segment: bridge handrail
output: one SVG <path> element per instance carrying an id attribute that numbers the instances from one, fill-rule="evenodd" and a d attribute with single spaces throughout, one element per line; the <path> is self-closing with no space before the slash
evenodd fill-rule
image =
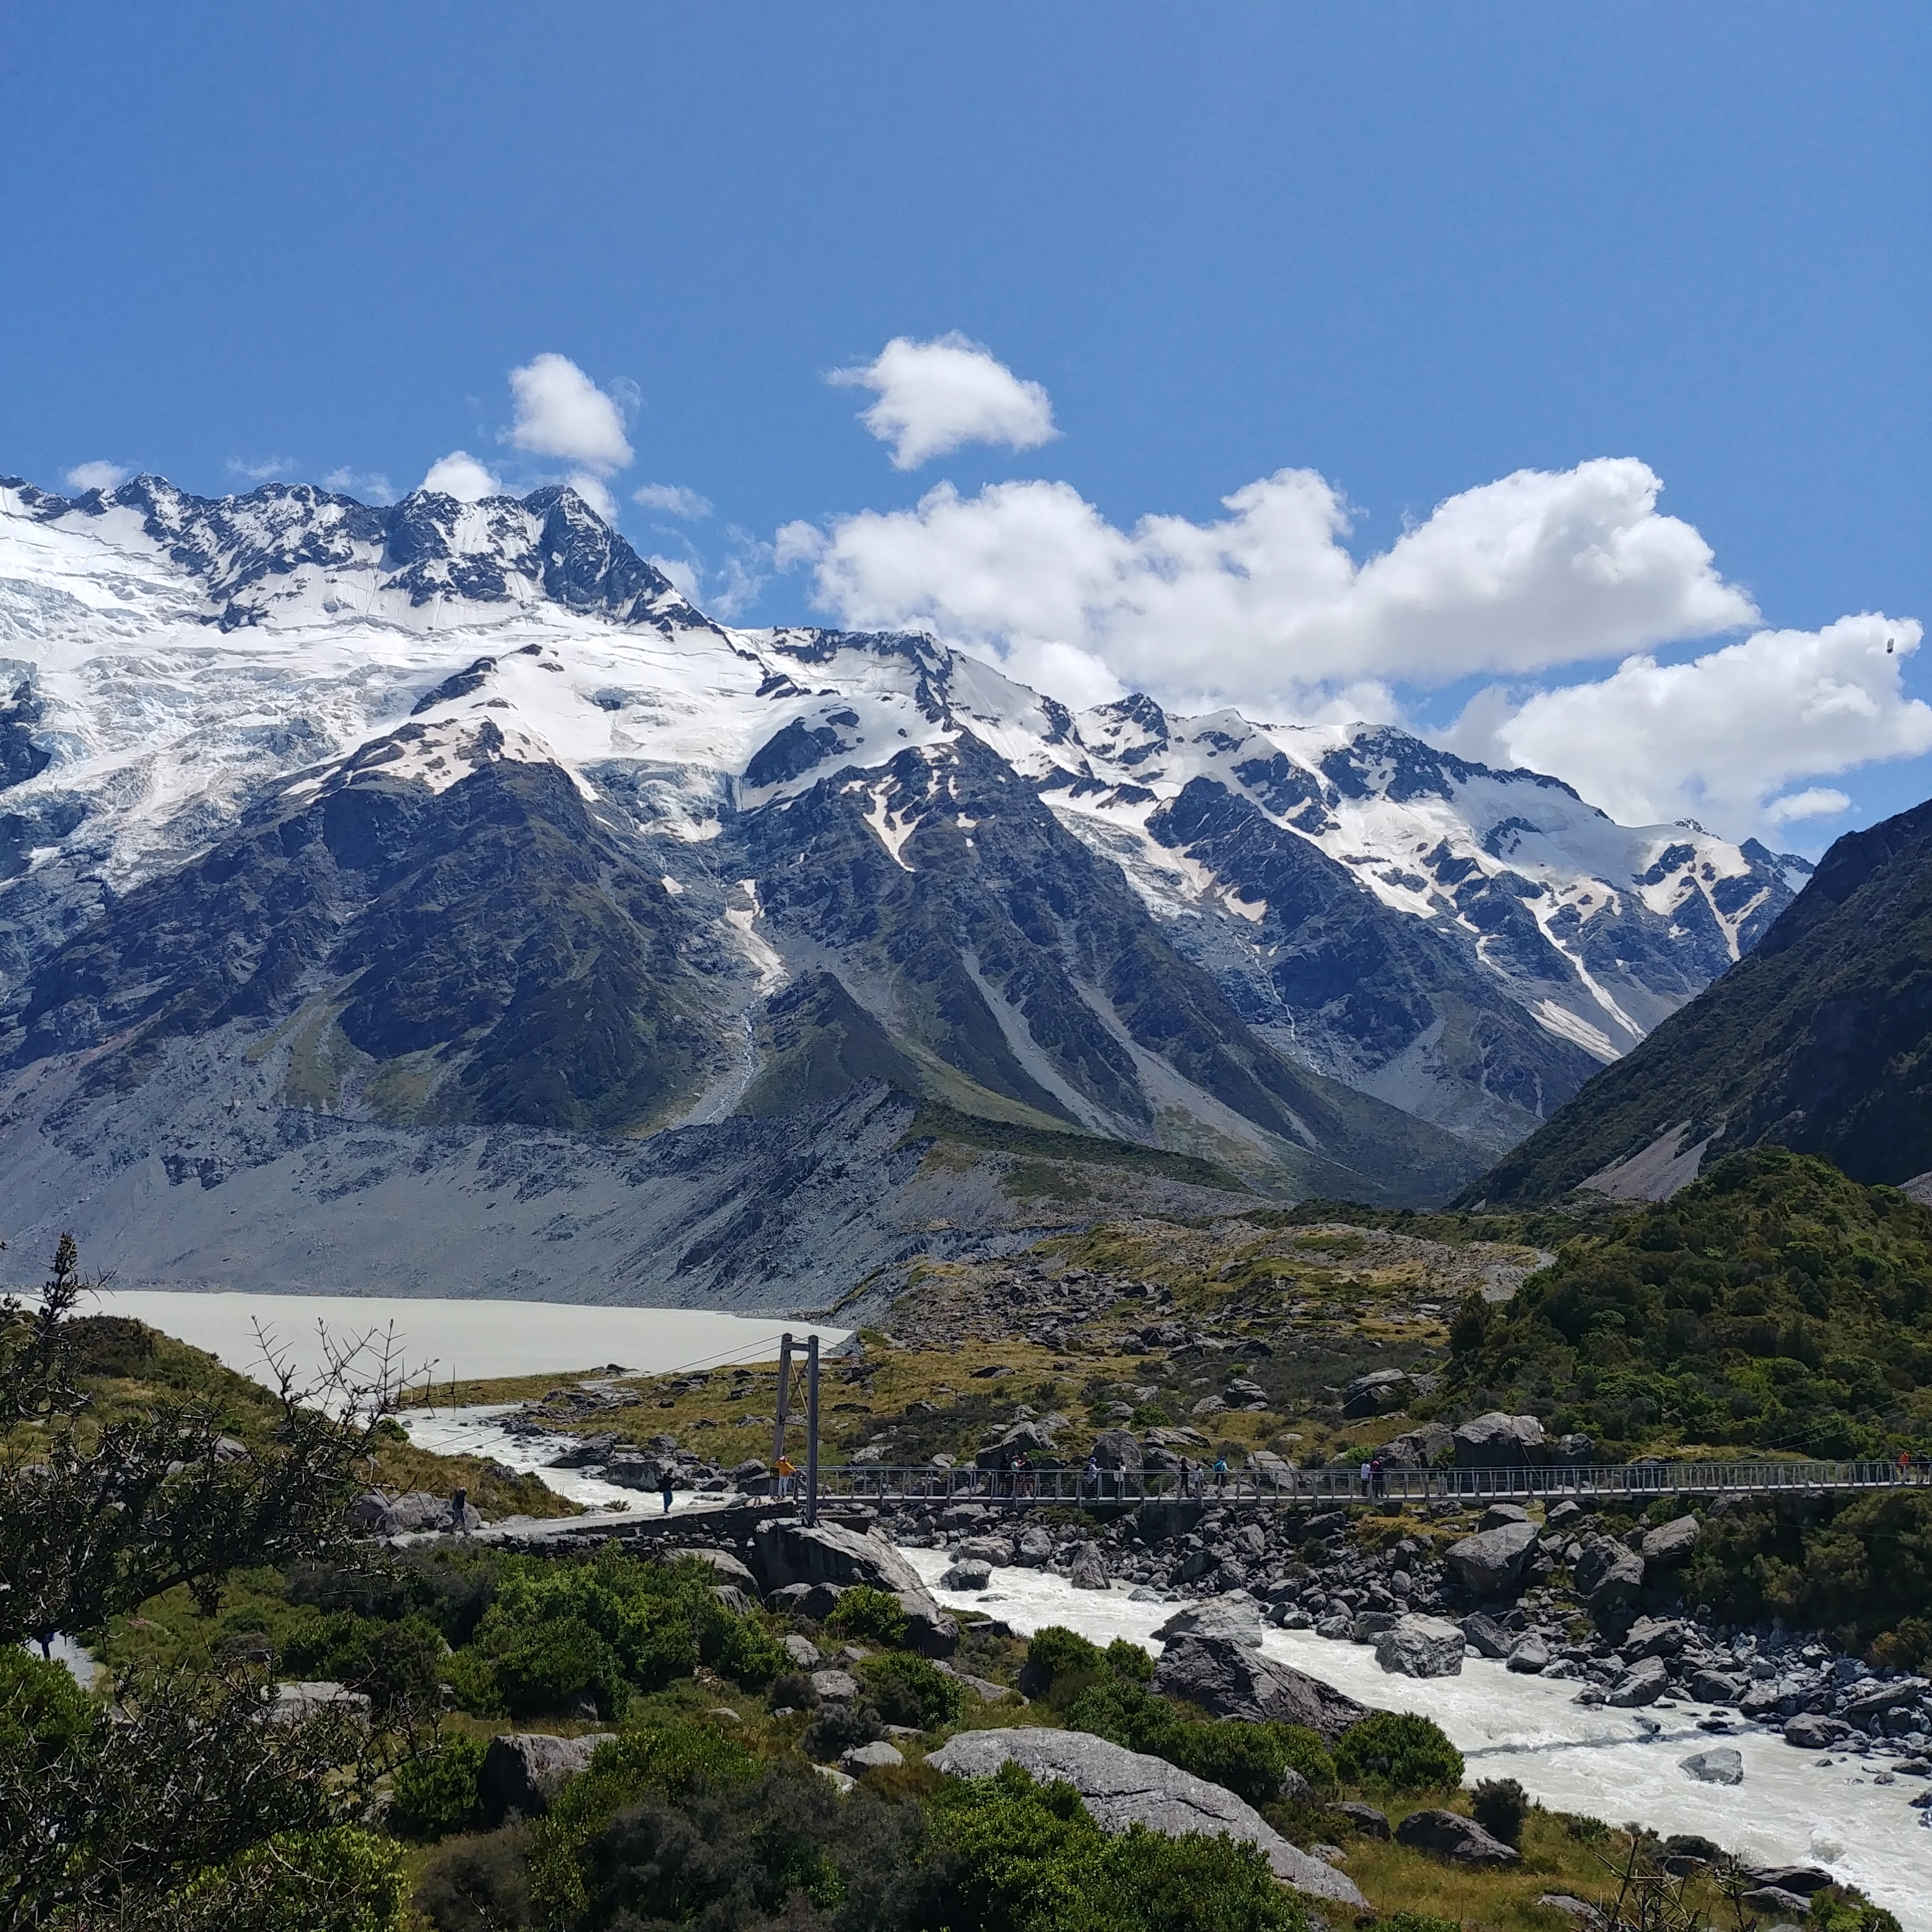
<path id="1" fill-rule="evenodd" d="M 1914 1486 L 1926 1479 L 1921 1472 L 1880 1460 L 1737 1462 L 1642 1462 L 1623 1465 L 1413 1469 L 1386 1468 L 1366 1484 L 1358 1468 L 1232 1471 L 1221 1480 L 1206 1472 L 1190 1480 L 1177 1472 L 1108 1470 L 1090 1479 L 1082 1468 L 1030 1467 L 1020 1472 L 958 1466 L 820 1465 L 820 1490 L 823 1496 L 945 1502 L 970 1501 L 1017 1506 L 1206 1500 L 1288 1506 L 1372 1499 L 1444 1502 L 1731 1493 L 1777 1493 Z"/>

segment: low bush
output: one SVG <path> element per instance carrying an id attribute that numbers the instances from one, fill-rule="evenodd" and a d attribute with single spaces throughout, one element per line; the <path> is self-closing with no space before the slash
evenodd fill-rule
<path id="1" fill-rule="evenodd" d="M 804 1750 L 816 1762 L 832 1762 L 845 1750 L 878 1741 L 884 1734 L 884 1724 L 877 1710 L 868 1703 L 824 1704 L 805 1731 L 801 1741 Z"/>
<path id="2" fill-rule="evenodd" d="M 1472 1813 L 1477 1822 L 1492 1834 L 1510 1846 L 1520 1847 L 1524 1823 L 1529 1804 L 1528 1796 L 1520 1782 L 1512 1778 L 1480 1780 L 1473 1788 Z"/>
<path id="3" fill-rule="evenodd" d="M 435 1932 L 514 1932 L 534 1924 L 528 1867 L 531 1844 L 530 1828 L 520 1820 L 484 1836 L 457 1839 L 444 1844 L 430 1860 L 415 1895 L 415 1905 Z"/>
<path id="4" fill-rule="evenodd" d="M 158 1921 L 172 1932 L 406 1932 L 408 1888 L 400 1850 L 392 1840 L 362 1827 L 344 1826 L 319 1831 L 280 1834 L 198 1875 L 162 1905 Z"/>
<path id="5" fill-rule="evenodd" d="M 887 1723 L 927 1730 L 957 1719 L 961 1712 L 964 1689 L 957 1678 L 938 1670 L 930 1661 L 908 1652 L 895 1652 L 867 1658 L 858 1666 L 858 1674 L 880 1716 Z"/>
<path id="6" fill-rule="evenodd" d="M 480 1829 L 482 1820 L 478 1780 L 487 1748 L 478 1739 L 454 1734 L 398 1766 L 393 1780 L 393 1801 L 388 1819 L 392 1829 L 405 1838 L 430 1841 Z"/>
<path id="7" fill-rule="evenodd" d="M 1345 1731 L 1333 1754 L 1337 1774 L 1347 1781 L 1402 1792 L 1454 1789 L 1461 1784 L 1465 1764 L 1461 1754 L 1433 1720 L 1415 1714 L 1383 1712 L 1373 1714 Z"/>
<path id="8" fill-rule="evenodd" d="M 908 1640 L 908 1625 L 905 1612 L 896 1595 L 868 1586 L 856 1585 L 844 1590 L 825 1622 L 826 1630 L 848 1642 L 877 1644 L 889 1648 L 902 1648 Z"/>
<path id="9" fill-rule="evenodd" d="M 812 1709 L 817 1706 L 820 1698 L 810 1674 L 800 1670 L 788 1670 L 778 1674 L 770 1684 L 766 1696 L 771 1708 Z"/>

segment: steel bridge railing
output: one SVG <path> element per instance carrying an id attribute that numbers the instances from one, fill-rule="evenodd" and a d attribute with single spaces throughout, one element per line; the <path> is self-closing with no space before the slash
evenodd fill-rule
<path id="1" fill-rule="evenodd" d="M 1079 1468 L 1029 1468 L 1023 1470 L 864 1466 L 820 1466 L 820 1498 L 928 1504 L 968 1502 L 1016 1508 L 1135 1504 L 1146 1501 L 1237 1502 L 1250 1506 L 1306 1507 L 1376 1499 L 1428 1502 L 1595 1499 L 1630 1496 L 1805 1493 L 1911 1486 L 1927 1480 L 1923 1472 L 1882 1460 L 1846 1462 L 1645 1462 L 1617 1466 L 1384 1470 L 1365 1480 L 1357 1469 L 1253 1471 L 1190 1475 L 1170 1472 L 1102 1471 L 1091 1477 Z"/>

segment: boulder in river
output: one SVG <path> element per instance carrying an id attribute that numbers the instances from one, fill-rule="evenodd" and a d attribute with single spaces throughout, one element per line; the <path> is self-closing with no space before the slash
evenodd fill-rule
<path id="1" fill-rule="evenodd" d="M 1550 1667 L 1552 1656 L 1546 1642 L 1540 1636 L 1532 1634 L 1523 1636 L 1510 1651 L 1506 1660 L 1506 1668 L 1514 1673 L 1526 1675 L 1540 1675 Z"/>
<path id="2" fill-rule="evenodd" d="M 1007 1762 L 1016 1762 L 1039 1780 L 1065 1780 L 1078 1790 L 1097 1826 L 1112 1834 L 1136 1824 L 1168 1834 L 1228 1835 L 1254 1844 L 1266 1857 L 1276 1876 L 1304 1894 L 1366 1910 L 1369 1903 L 1347 1876 L 1288 1843 L 1248 1805 L 1228 1791 L 1166 1762 L 1085 1733 L 1031 1727 L 962 1732 L 926 1760 L 928 1766 L 945 1775 L 989 1777 Z"/>
<path id="3" fill-rule="evenodd" d="M 1215 1718 L 1295 1724 L 1316 1732 L 1331 1745 L 1347 1730 L 1371 1714 L 1367 1708 L 1323 1682 L 1224 1636 L 1186 1635 L 1170 1641 L 1156 1666 L 1153 1687 L 1161 1694 L 1197 1705 Z"/>
<path id="4" fill-rule="evenodd" d="M 1498 1660 L 1506 1659 L 1519 1640 L 1517 1634 L 1507 1629 L 1489 1616 L 1478 1612 L 1462 1619 L 1461 1626 L 1468 1640 L 1484 1656 Z"/>
<path id="5" fill-rule="evenodd" d="M 1460 1675 L 1466 1646 L 1461 1628 L 1445 1620 L 1418 1616 L 1406 1616 L 1375 1639 L 1376 1662 L 1384 1672 L 1421 1679 Z"/>
<path id="6" fill-rule="evenodd" d="M 1610 1690 L 1606 1701 L 1612 1707 L 1632 1708 L 1654 1703 L 1669 1688 L 1668 1670 L 1660 1658 L 1643 1659 L 1628 1670 Z"/>
<path id="7" fill-rule="evenodd" d="M 1259 1602 L 1244 1591 L 1236 1591 L 1191 1604 L 1177 1611 L 1153 1634 L 1164 1642 L 1181 1635 L 1219 1636 L 1258 1650 L 1262 1642 L 1262 1612 Z"/>
<path id="8" fill-rule="evenodd" d="M 1694 1701 L 1718 1706 L 1736 1704 L 1742 1690 L 1740 1682 L 1735 1676 L 1706 1668 L 1696 1670 L 1692 1676 L 1689 1688 L 1689 1694 Z"/>
<path id="9" fill-rule="evenodd" d="M 954 1591 L 983 1591 L 989 1587 L 992 1568 L 985 1560 L 964 1557 L 955 1562 L 940 1577 L 940 1587 Z"/>
<path id="10" fill-rule="evenodd" d="M 836 1524 L 810 1526 L 778 1518 L 760 1522 L 754 1533 L 755 1564 L 760 1583 L 766 1594 L 793 1584 L 826 1582 L 844 1587 L 862 1584 L 892 1593 L 923 1591 L 918 1574 L 889 1543 Z"/>
<path id="11" fill-rule="evenodd" d="M 1508 1592 L 1516 1582 L 1528 1554 L 1538 1540 L 1536 1526 L 1524 1520 L 1505 1523 L 1461 1539 L 1448 1550 L 1445 1559 L 1466 1584 L 1480 1598 L 1498 1598 Z"/>
<path id="12" fill-rule="evenodd" d="M 1790 1720 L 1784 1727 L 1784 1742 L 1795 1748 L 1808 1750 L 1828 1750 L 1837 1747 L 1851 1735 L 1851 1726 L 1839 1718 L 1804 1713 Z"/>
<path id="13" fill-rule="evenodd" d="M 1106 1568 L 1099 1550 L 1090 1544 L 1081 1548 L 1076 1555 L 1070 1567 L 1069 1581 L 1076 1589 L 1106 1591 L 1110 1586 Z"/>
<path id="14" fill-rule="evenodd" d="M 1735 1748 L 1723 1747 L 1696 1754 L 1680 1760 L 1680 1768 L 1694 1779 L 1703 1783 L 1726 1786 L 1741 1785 L 1744 1777 L 1742 1755 Z"/>
<path id="15" fill-rule="evenodd" d="M 1411 1814 L 1396 1826 L 1394 1836 L 1398 1842 L 1460 1864 L 1492 1866 L 1510 1864 L 1518 1862 L 1521 1854 L 1469 1818 L 1447 1810 L 1430 1809 Z"/>

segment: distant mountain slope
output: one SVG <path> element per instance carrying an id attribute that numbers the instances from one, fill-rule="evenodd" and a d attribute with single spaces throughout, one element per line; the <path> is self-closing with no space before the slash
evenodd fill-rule
<path id="1" fill-rule="evenodd" d="M 1835 842 L 1805 888 L 1748 956 L 1617 1064 L 1604 1070 L 1469 1192 L 1497 1204 L 1545 1202 L 1597 1176 L 1611 1190 L 1635 1196 L 1664 1194 L 1729 1152 L 1768 1142 L 1827 1157 L 1861 1182 L 1901 1184 L 1932 1170 L 1932 802 Z"/>
<path id="2" fill-rule="evenodd" d="M 0 481 L 0 1165 L 34 1181 L 36 1217 L 83 1198 L 122 1245 L 99 1257 L 129 1279 L 170 1278 L 238 1247 L 143 1187 L 221 1189 L 286 1272 L 285 1224 L 339 1261 L 362 1168 L 332 1162 L 317 1196 L 290 1177 L 290 1149 L 367 1129 L 376 1177 L 416 1145 L 454 1274 L 471 1267 L 450 1134 L 542 1132 L 604 1144 L 672 1135 L 692 1160 L 733 1160 L 733 1122 L 824 1117 L 868 1093 L 1084 1148 L 1155 1150 L 1270 1194 L 1426 1203 L 1456 1190 L 1748 947 L 1790 898 L 1804 862 L 1684 826 L 1619 827 L 1554 778 L 1471 765 L 1387 728 L 1260 725 L 1230 712 L 1180 718 L 1140 695 L 1078 714 L 923 636 L 715 624 L 566 487 L 470 505 L 429 492 L 378 508 L 302 484 L 208 500 L 147 476 L 73 500 Z M 923 1195 L 938 1241 L 968 1214 L 1004 1226 L 974 1170 L 952 1207 Z M 680 1292 L 767 1294 L 767 1285 L 686 1272 Z M 808 1168 L 776 1161 L 771 1186 L 804 1189 Z M 554 1276 L 529 1256 L 490 1279 Z"/>

